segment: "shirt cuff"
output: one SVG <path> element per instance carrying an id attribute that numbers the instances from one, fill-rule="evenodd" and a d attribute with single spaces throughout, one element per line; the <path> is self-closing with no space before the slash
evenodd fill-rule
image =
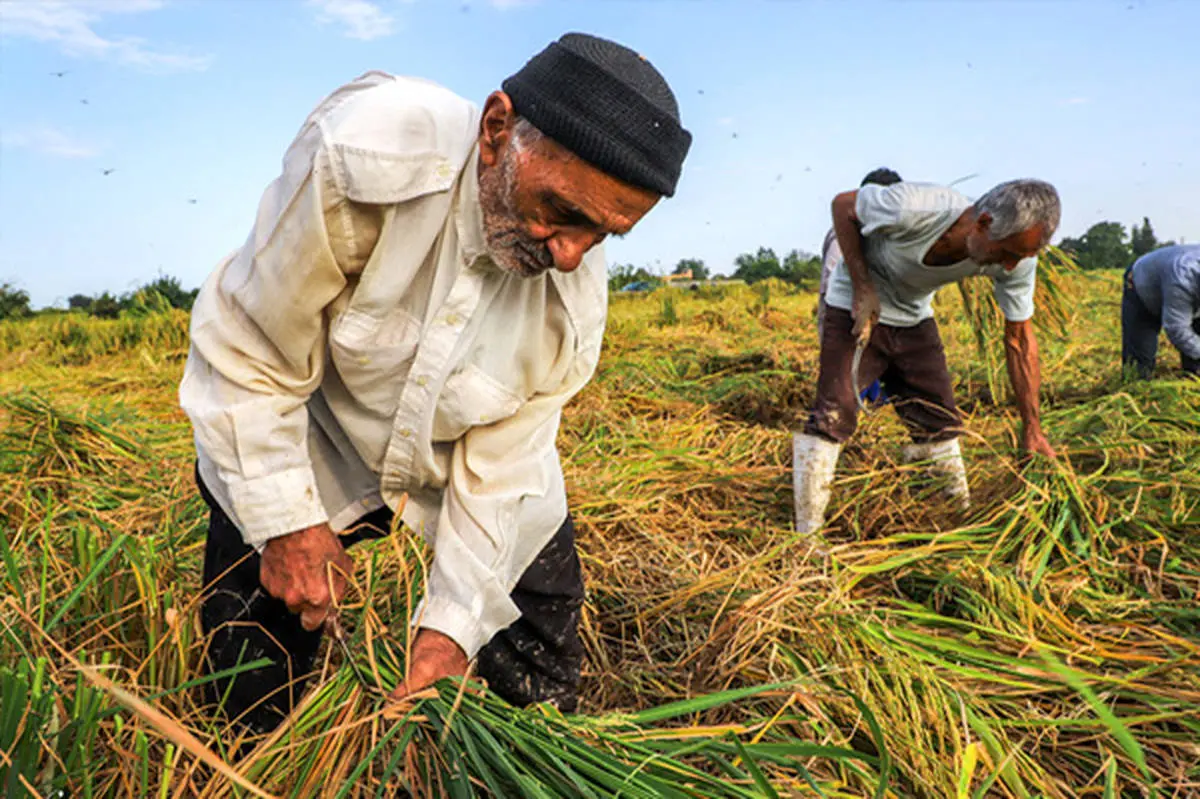
<path id="1" fill-rule="evenodd" d="M 295 468 L 253 479 L 233 482 L 228 486 L 234 513 L 246 544 L 261 552 L 268 540 L 327 522 L 328 515 L 321 501 L 312 468 Z"/>
<path id="2" fill-rule="evenodd" d="M 1032 319 L 1034 315 L 1034 308 L 1027 309 L 1015 310 L 1011 312 L 1007 311 L 1003 311 L 1006 321 L 1014 323 L 1019 323 L 1028 321 Z"/>
<path id="3" fill-rule="evenodd" d="M 439 596 L 428 596 L 417 611 L 413 620 L 414 626 L 437 631 L 449 637 L 457 643 L 469 659 L 474 658 L 480 649 L 487 644 L 496 633 L 520 619 L 520 613 L 515 604 L 509 602 L 507 607 L 494 607 L 489 609 L 487 622 L 471 613 L 468 609 L 448 598 Z"/>

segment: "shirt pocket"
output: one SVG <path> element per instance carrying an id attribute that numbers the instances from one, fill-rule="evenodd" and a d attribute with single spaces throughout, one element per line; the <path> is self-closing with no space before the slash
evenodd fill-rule
<path id="1" fill-rule="evenodd" d="M 367 410 L 382 417 L 389 417 L 395 414 L 403 384 L 410 370 L 420 341 L 421 322 L 405 310 L 396 308 L 381 318 L 352 309 L 341 316 L 335 324 L 330 339 L 330 358 L 349 394 Z"/>
<path id="2" fill-rule="evenodd" d="M 441 441 L 457 440 L 472 427 L 488 425 L 508 418 L 515 414 L 523 404 L 522 398 L 474 364 L 469 364 L 449 375 L 438 401 L 434 422 L 434 439 Z"/>

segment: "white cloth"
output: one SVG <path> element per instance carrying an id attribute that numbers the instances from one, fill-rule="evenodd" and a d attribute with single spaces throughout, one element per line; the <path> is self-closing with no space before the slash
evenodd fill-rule
<path id="1" fill-rule="evenodd" d="M 400 518 L 429 539 L 435 553 L 419 623 L 451 636 L 470 655 L 521 615 L 508 593 L 567 516 L 565 492 L 555 441 L 563 405 L 588 382 L 598 362 L 606 311 L 606 275 L 602 247 L 593 248 L 576 271 L 524 278 L 498 270 L 486 253 L 477 185 L 478 108 L 433 83 L 372 72 L 335 91 L 312 112 L 284 157 L 282 173 L 265 192 L 250 237 L 204 283 L 192 313 L 190 350 L 179 398 L 193 424 L 201 477 L 251 546 L 261 549 L 271 538 L 325 522 L 338 531 L 382 504 L 397 508 L 408 493 Z"/>
<path id="2" fill-rule="evenodd" d="M 826 234 L 823 241 L 821 253 L 822 268 L 818 296 L 824 299 L 833 271 L 843 258 L 841 249 L 836 237 L 835 231 L 831 228 Z"/>
<path id="3" fill-rule="evenodd" d="M 821 262 L 822 268 L 818 294 L 817 316 L 818 334 L 818 342 L 822 336 L 826 307 L 825 295 L 834 269 L 842 259 L 842 252 L 836 238 L 835 231 L 831 228 L 827 233 L 822 244 L 821 255 Z"/>
<path id="4" fill-rule="evenodd" d="M 994 295 L 1006 318 L 1014 322 L 1029 320 L 1033 316 L 1037 258 L 1025 258 L 1010 272 L 1001 265 L 980 265 L 969 259 L 947 266 L 928 266 L 923 263 L 927 252 L 972 203 L 966 196 L 950 188 L 924 183 L 901 182 L 890 186 L 868 185 L 858 189 L 856 207 L 864 242 L 864 254 L 871 277 L 879 294 L 881 309 L 880 322 L 890 326 L 909 327 L 933 316 L 932 301 L 937 289 L 969 276 L 984 275 L 992 278 Z M 833 269 L 824 300 L 829 306 L 852 310 L 853 284 L 843 259 Z"/>

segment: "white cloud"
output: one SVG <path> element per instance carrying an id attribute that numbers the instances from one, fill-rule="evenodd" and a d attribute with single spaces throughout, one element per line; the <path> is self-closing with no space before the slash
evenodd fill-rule
<path id="1" fill-rule="evenodd" d="M 146 69 L 164 71 L 203 70 L 210 64 L 211 57 L 167 52 L 153 48 L 142 38 L 130 36 L 106 37 L 97 32 L 96 25 L 112 15 L 140 13 L 161 9 L 164 0 L 0 0 L 0 35 L 12 38 L 23 38 L 54 44 L 64 53 L 71 56 L 106 59 Z"/>
<path id="2" fill-rule="evenodd" d="M 1072 97 L 1063 101 L 1063 105 L 1079 105 L 1088 104 L 1090 101 L 1090 99 L 1085 97 Z"/>
<path id="3" fill-rule="evenodd" d="M 317 21 L 323 24 L 336 24 L 342 26 L 346 37 L 363 40 L 370 40 L 391 35 L 396 30 L 396 21 L 377 5 L 369 0 L 309 0 L 308 5 L 318 8 Z"/>
<path id="4" fill-rule="evenodd" d="M 77 140 L 59 130 L 49 127 L 38 127 L 6 132 L 0 138 L 0 146 L 16 149 L 23 149 L 64 158 L 91 158 L 98 154 L 98 149 L 93 145 Z"/>

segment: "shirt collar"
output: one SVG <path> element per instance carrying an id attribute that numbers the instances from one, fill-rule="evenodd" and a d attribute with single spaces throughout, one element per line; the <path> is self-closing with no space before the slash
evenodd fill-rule
<path id="1" fill-rule="evenodd" d="M 476 143 L 465 166 L 461 179 L 455 222 L 464 264 L 470 266 L 480 258 L 488 255 L 480 197 L 478 177 L 478 167 L 479 149 Z"/>

